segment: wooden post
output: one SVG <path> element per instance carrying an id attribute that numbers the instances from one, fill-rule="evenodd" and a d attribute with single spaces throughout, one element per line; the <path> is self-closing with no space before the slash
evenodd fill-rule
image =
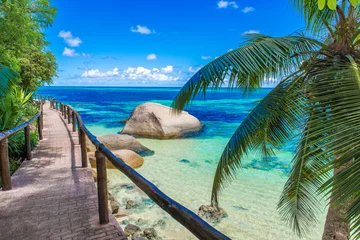
<path id="1" fill-rule="evenodd" d="M 68 118 L 67 117 L 67 108 L 65 104 L 64 106 L 64 119 Z"/>
<path id="2" fill-rule="evenodd" d="M 71 122 L 71 111 L 70 107 L 68 107 L 67 112 L 68 120 L 68 124 L 72 123 Z"/>
<path id="3" fill-rule="evenodd" d="M 76 132 L 76 116 L 75 111 L 72 111 L 72 118 L 73 128 L 73 132 Z"/>
<path id="4" fill-rule="evenodd" d="M 59 102 L 55 101 L 55 106 L 57 112 L 58 110 L 58 103 Z"/>
<path id="5" fill-rule="evenodd" d="M 82 130 L 80 125 L 78 117 L 77 116 L 78 130 L 78 139 L 80 145 L 81 143 L 81 134 Z"/>
<path id="6" fill-rule="evenodd" d="M 61 115 L 64 116 L 64 112 L 63 105 L 64 104 L 60 103 Z"/>
<path id="7" fill-rule="evenodd" d="M 38 130 L 39 140 L 42 140 L 43 139 L 42 130 L 42 126 L 41 126 L 42 124 L 41 115 L 40 115 L 37 120 L 37 126 Z"/>
<path id="8" fill-rule="evenodd" d="M 26 154 L 26 158 L 27 160 L 31 160 L 32 159 L 31 150 L 31 141 L 30 130 L 30 126 L 28 125 L 29 126 L 25 127 L 25 138 Z"/>
<path id="9" fill-rule="evenodd" d="M 109 223 L 108 202 L 107 180 L 106 163 L 106 159 L 104 154 L 97 150 L 95 153 L 96 158 L 97 176 L 97 182 L 98 198 L 99 220 L 100 224 L 105 224 Z"/>
<path id="10" fill-rule="evenodd" d="M 85 130 L 80 129 L 81 134 L 80 135 L 81 141 L 80 145 L 81 143 L 81 151 L 82 163 L 82 167 L 84 168 L 88 167 L 87 151 L 86 146 L 86 135 L 84 131 Z"/>
<path id="11" fill-rule="evenodd" d="M 41 129 L 43 129 L 44 125 L 44 119 L 43 114 L 44 116 L 43 107 L 43 103 L 41 106 Z"/>
<path id="12" fill-rule="evenodd" d="M 11 185 L 11 181 L 10 170 L 8 154 L 8 140 L 7 138 L 0 141 L 0 157 L 1 171 L 2 189 L 3 191 L 10 190 L 11 190 L 12 186 Z"/>

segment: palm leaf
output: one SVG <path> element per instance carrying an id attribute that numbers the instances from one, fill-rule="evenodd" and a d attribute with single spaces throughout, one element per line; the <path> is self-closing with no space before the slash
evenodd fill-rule
<path id="1" fill-rule="evenodd" d="M 359 147 L 360 137 L 360 91 L 358 83 L 359 68 L 352 63 L 339 58 L 334 59 L 318 61 L 307 73 L 307 78 L 305 82 L 306 96 L 308 100 L 308 107 L 304 110 L 308 113 L 307 124 L 293 161 L 294 165 L 289 179 L 284 188 L 279 204 L 280 215 L 300 234 L 307 231 L 310 224 L 316 220 L 319 204 L 317 196 L 328 196 L 337 204 L 350 205 L 344 220 L 350 220 L 353 229 L 358 235 L 360 208 L 359 203 L 360 195 L 359 191 L 360 181 L 357 176 L 360 172 L 358 163 L 360 155 Z M 332 176 L 333 169 L 343 166 L 352 161 L 351 167 L 347 167 L 338 174 Z"/>
<path id="2" fill-rule="evenodd" d="M 212 203 L 218 206 L 218 194 L 235 175 L 236 172 L 241 166 L 242 159 L 251 151 L 255 151 L 262 152 L 265 157 L 268 151 L 264 146 L 273 150 L 281 148 L 285 143 L 295 135 L 295 129 L 299 128 L 302 120 L 304 99 L 301 93 L 297 88 L 303 79 L 305 75 L 300 71 L 285 79 L 264 98 L 247 116 L 233 135 L 223 152 L 221 157 L 215 174 L 212 192 Z"/>
<path id="3" fill-rule="evenodd" d="M 324 9 L 319 9 L 318 2 L 318 0 L 291 0 L 293 4 L 293 5 L 299 12 L 303 14 L 306 23 L 307 29 L 308 29 L 313 32 L 311 33 L 317 34 L 326 33 L 326 27 L 324 23 L 324 21 L 328 23 L 334 23 L 335 21 L 336 11 L 334 11 L 330 9 L 325 7 Z"/>
<path id="4" fill-rule="evenodd" d="M 218 88 L 224 85 L 227 79 L 229 87 L 239 87 L 247 89 L 259 88 L 266 79 L 277 79 L 289 75 L 299 68 L 303 61 L 308 59 L 312 51 L 320 48 L 322 44 L 313 39 L 307 38 L 301 34 L 298 34 L 280 38 L 274 38 L 267 36 L 256 34 L 252 34 L 247 36 L 246 40 L 241 47 L 225 54 L 211 62 L 198 71 L 183 87 L 173 102 L 172 107 L 178 110 L 182 110 L 187 103 L 201 92 L 205 93 L 208 87 Z"/>

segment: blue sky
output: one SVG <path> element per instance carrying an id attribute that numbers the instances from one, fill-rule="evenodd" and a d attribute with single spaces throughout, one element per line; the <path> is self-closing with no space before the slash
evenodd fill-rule
<path id="1" fill-rule="evenodd" d="M 191 75 L 200 67 L 231 49 L 235 49 L 241 43 L 242 33 L 250 31 L 254 31 L 273 36 L 282 36 L 290 34 L 304 26 L 301 15 L 293 9 L 288 0 L 239 0 L 235 1 L 203 0 L 104 0 L 100 1 L 86 0 L 53 0 L 52 4 L 58 8 L 58 14 L 52 27 L 46 31 L 47 38 L 51 43 L 49 47 L 56 55 L 59 67 L 59 78 L 55 79 L 53 84 L 67 86 L 75 85 L 114 86 L 182 86 Z"/>

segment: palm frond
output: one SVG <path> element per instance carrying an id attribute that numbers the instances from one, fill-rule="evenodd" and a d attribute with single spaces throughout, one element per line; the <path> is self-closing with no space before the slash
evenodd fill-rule
<path id="1" fill-rule="evenodd" d="M 326 27 L 326 23 L 330 23 L 330 24 L 335 22 L 336 11 L 334 11 L 326 7 L 324 9 L 320 10 L 318 6 L 318 0 L 291 0 L 293 4 L 294 7 L 301 13 L 302 13 L 305 20 L 307 29 L 308 29 L 315 34 L 318 34 L 325 33 L 327 29 Z"/>
<path id="2" fill-rule="evenodd" d="M 359 190 L 360 180 L 355 176 L 360 173 L 360 169 L 358 164 L 360 155 L 359 145 L 360 139 L 360 91 L 358 82 L 359 68 L 355 67 L 353 63 L 340 58 L 318 61 L 307 73 L 307 78 L 305 88 L 309 106 L 304 110 L 308 113 L 307 124 L 293 161 L 294 165 L 289 179 L 284 188 L 279 205 L 280 214 L 295 230 L 300 235 L 306 231 L 312 222 L 316 221 L 316 215 L 319 206 L 317 197 L 330 196 L 335 203 L 346 206 L 350 206 L 344 219 L 351 222 L 353 231 L 357 231 L 359 224 L 360 207 L 358 203 L 360 196 Z M 346 164 L 352 162 L 351 167 L 347 167 L 338 173 L 333 175 L 333 169 L 346 166 Z"/>
<path id="3" fill-rule="evenodd" d="M 178 110 L 182 110 L 189 101 L 202 92 L 205 93 L 208 87 L 218 88 L 224 85 L 227 79 L 229 87 L 238 87 L 248 89 L 260 87 L 266 79 L 278 79 L 291 74 L 299 68 L 303 61 L 312 56 L 312 52 L 321 47 L 321 43 L 313 39 L 308 38 L 301 34 L 278 38 L 273 38 L 268 36 L 257 34 L 252 34 L 247 36 L 246 40 L 241 47 L 225 54 L 211 62 L 198 71 L 183 87 L 176 97 L 171 106 Z"/>
<path id="4" fill-rule="evenodd" d="M 303 101 L 302 92 L 297 88 L 304 77 L 303 71 L 299 71 L 279 83 L 277 87 L 272 90 L 247 116 L 233 135 L 223 152 L 221 157 L 215 174 L 212 192 L 212 203 L 218 206 L 218 194 L 224 188 L 228 182 L 234 178 L 236 172 L 241 166 L 242 159 L 251 151 L 255 151 L 262 152 L 265 156 L 269 152 L 266 148 L 275 149 L 279 149 L 290 139 L 294 136 L 295 130 L 300 126 L 303 114 L 302 109 Z"/>

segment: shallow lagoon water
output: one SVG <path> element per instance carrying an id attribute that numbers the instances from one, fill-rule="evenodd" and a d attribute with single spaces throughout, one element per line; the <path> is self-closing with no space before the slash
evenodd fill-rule
<path id="1" fill-rule="evenodd" d="M 206 125 L 203 132 L 196 136 L 189 138 L 168 140 L 138 139 L 142 144 L 155 151 L 155 155 L 145 157 L 145 164 L 137 171 L 152 182 L 165 193 L 172 198 L 195 212 L 202 204 L 209 204 L 213 178 L 217 163 L 224 147 L 234 131 L 259 100 L 268 93 L 270 89 L 262 89 L 253 93 L 244 95 L 239 91 L 220 90 L 215 93 L 211 92 L 206 97 L 206 102 L 201 98 L 196 99 L 186 110 L 198 118 Z M 220 203 L 229 216 L 214 226 L 219 230 L 233 239 L 298 239 L 280 218 L 276 208 L 279 197 L 291 166 L 290 162 L 293 155 L 294 146 L 290 144 L 268 163 L 264 163 L 255 155 L 249 155 L 243 162 L 244 169 L 240 170 L 237 179 L 230 184 L 221 195 Z M 175 88 L 128 88 L 66 87 L 45 87 L 39 90 L 39 94 L 52 96 L 71 105 L 80 112 L 86 124 L 96 136 L 120 132 L 123 126 L 121 120 L 128 118 L 132 111 L 137 105 L 149 101 L 157 102 L 165 105 L 169 105 L 179 89 Z M 126 177 L 116 170 L 109 170 L 109 187 L 123 208 L 126 204 L 126 201 L 130 199 L 141 203 L 139 208 L 129 210 L 131 214 L 119 221 L 135 223 L 143 228 L 151 227 L 159 220 L 165 220 L 166 226 L 155 225 L 155 229 L 163 239 L 196 239 L 189 232 L 158 207 L 144 194 L 135 187 Z M 321 239 L 325 215 L 325 211 L 319 221 L 303 239 Z"/>

